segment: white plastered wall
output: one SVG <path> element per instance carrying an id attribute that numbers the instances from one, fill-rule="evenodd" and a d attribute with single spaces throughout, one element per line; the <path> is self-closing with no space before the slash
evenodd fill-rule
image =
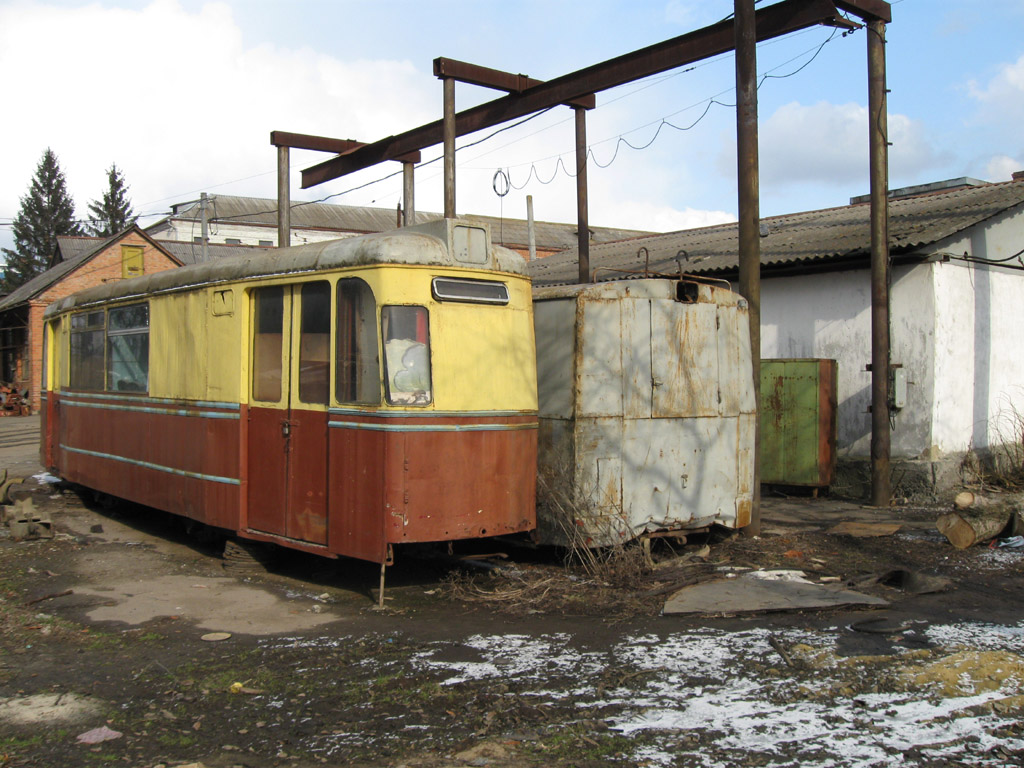
<path id="1" fill-rule="evenodd" d="M 870 455 L 871 418 L 868 409 L 871 402 L 871 374 L 865 369 L 871 358 L 870 271 L 864 269 L 765 279 L 761 288 L 761 358 L 826 358 L 838 360 L 838 382 L 837 447 L 841 456 L 866 456 Z M 891 349 L 893 362 L 903 364 L 908 380 L 907 406 L 895 417 L 896 428 L 892 434 L 892 455 L 915 457 L 925 451 L 930 442 L 933 372 L 932 359 L 934 306 L 930 264 L 894 268 L 892 283 Z"/>
<path id="2" fill-rule="evenodd" d="M 1024 272 L 953 260 L 935 265 L 936 325 L 936 378 L 932 454 L 937 455 L 960 452 L 972 447 L 982 449 L 1021 437 L 1012 433 L 1017 413 L 1024 413 L 1024 343 L 1020 340 L 1024 326 Z M 999 217 L 965 232 L 964 236 L 936 246 L 936 253 L 996 260 L 1008 258 L 1024 248 L 1024 212 Z"/>

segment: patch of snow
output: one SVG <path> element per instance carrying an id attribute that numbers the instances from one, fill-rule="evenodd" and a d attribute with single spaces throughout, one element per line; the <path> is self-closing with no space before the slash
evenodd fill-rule
<path id="1" fill-rule="evenodd" d="M 599 711 L 614 731 L 639 739 L 630 759 L 637 765 L 666 766 L 684 764 L 712 768 L 734 765 L 738 756 L 755 755 L 761 765 L 824 768 L 880 768 L 902 758 L 906 765 L 965 760 L 980 766 L 1001 764 L 990 750 L 998 745 L 1013 751 L 1024 749 L 1024 740 L 993 735 L 1016 720 L 984 713 L 983 705 L 1015 692 L 1008 690 L 936 700 L 913 691 L 841 696 L 838 690 L 848 683 L 852 668 L 830 659 L 844 630 L 757 629 L 731 632 L 710 628 L 667 634 L 626 635 L 609 651 L 586 651 L 586 639 L 563 633 L 533 637 L 521 635 L 476 635 L 462 642 L 479 660 L 444 660 L 454 646 L 443 642 L 416 655 L 413 663 L 448 676 L 443 685 L 499 678 L 530 689 L 518 695 L 554 701 L 571 700 L 581 711 Z M 980 625 L 931 626 L 925 630 L 929 640 L 944 651 L 962 647 L 1024 651 L 1024 622 L 1016 626 Z M 770 636 L 790 647 L 801 642 L 823 652 L 813 675 L 790 679 L 766 672 L 782 666 Z M 571 690 L 560 689 L 558 678 L 572 680 Z M 539 680 L 553 682 L 540 691 L 532 685 Z M 700 734 L 700 742 L 689 743 L 685 733 Z"/>
<path id="2" fill-rule="evenodd" d="M 1008 650 L 1019 654 L 1024 652 L 1024 620 L 1014 626 L 992 624 L 970 623 L 947 625 L 932 625 L 924 630 L 929 640 L 939 646 L 949 649 L 962 648 L 972 650 Z"/>

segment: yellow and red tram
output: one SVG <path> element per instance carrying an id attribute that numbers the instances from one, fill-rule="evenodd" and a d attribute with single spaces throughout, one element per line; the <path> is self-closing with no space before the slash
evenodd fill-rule
<path id="1" fill-rule="evenodd" d="M 395 231 L 230 258 L 103 285 L 57 302 L 46 310 L 42 457 L 45 467 L 71 482 L 257 539 L 331 556 L 343 555 L 388 564 L 398 543 L 455 541 L 534 529 L 537 428 L 536 368 L 530 283 L 519 254 L 492 245 L 486 227 L 450 219 Z"/>

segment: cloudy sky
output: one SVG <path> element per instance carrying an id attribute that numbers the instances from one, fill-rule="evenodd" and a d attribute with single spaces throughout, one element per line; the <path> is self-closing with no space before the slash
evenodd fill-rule
<path id="1" fill-rule="evenodd" d="M 387 0 L 153 0 L 104 0 L 99 2 L 0 0 L 0 72 L 4 85 L 0 140 L 0 245 L 11 246 L 10 224 L 46 147 L 57 153 L 81 218 L 104 190 L 106 168 L 115 162 L 125 174 L 135 208 L 151 224 L 173 204 L 208 194 L 276 196 L 275 154 L 268 133 L 279 130 L 372 141 L 441 117 L 441 83 L 432 76 L 432 60 L 440 55 L 546 80 L 721 20 L 732 11 L 732 0 Z M 891 187 L 965 176 L 999 182 L 1024 165 L 1024 0 L 896 0 L 888 34 Z M 588 114 L 591 224 L 667 231 L 736 219 L 734 59 L 728 55 L 597 95 L 598 108 Z M 866 37 L 863 29 L 843 37 L 827 28 L 813 28 L 758 47 L 760 138 L 762 215 L 771 215 L 838 205 L 868 191 Z M 458 211 L 525 218 L 525 195 L 531 194 L 540 220 L 575 221 L 575 184 L 558 161 L 572 168 L 574 133 L 571 110 L 559 107 L 458 154 Z M 299 171 L 326 156 L 293 151 L 293 198 L 394 208 L 401 198 L 400 177 L 369 184 L 401 168 L 392 162 L 307 190 L 299 190 Z M 441 163 L 417 170 L 417 208 L 442 210 Z M 459 84 L 456 99 L 459 109 L 496 97 L 493 91 Z M 497 170 L 506 170 L 514 189 L 502 199 L 491 188 Z M 424 151 L 425 161 L 441 154 L 438 146 Z"/>

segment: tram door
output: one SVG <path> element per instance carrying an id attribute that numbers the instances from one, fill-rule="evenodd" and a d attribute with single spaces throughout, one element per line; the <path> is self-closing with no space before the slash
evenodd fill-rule
<path id="1" fill-rule="evenodd" d="M 250 393 L 248 435 L 248 529 L 317 544 L 327 543 L 327 472 L 328 426 L 327 409 L 330 371 L 331 291 L 327 280 L 260 288 L 253 291 L 250 349 Z"/>

